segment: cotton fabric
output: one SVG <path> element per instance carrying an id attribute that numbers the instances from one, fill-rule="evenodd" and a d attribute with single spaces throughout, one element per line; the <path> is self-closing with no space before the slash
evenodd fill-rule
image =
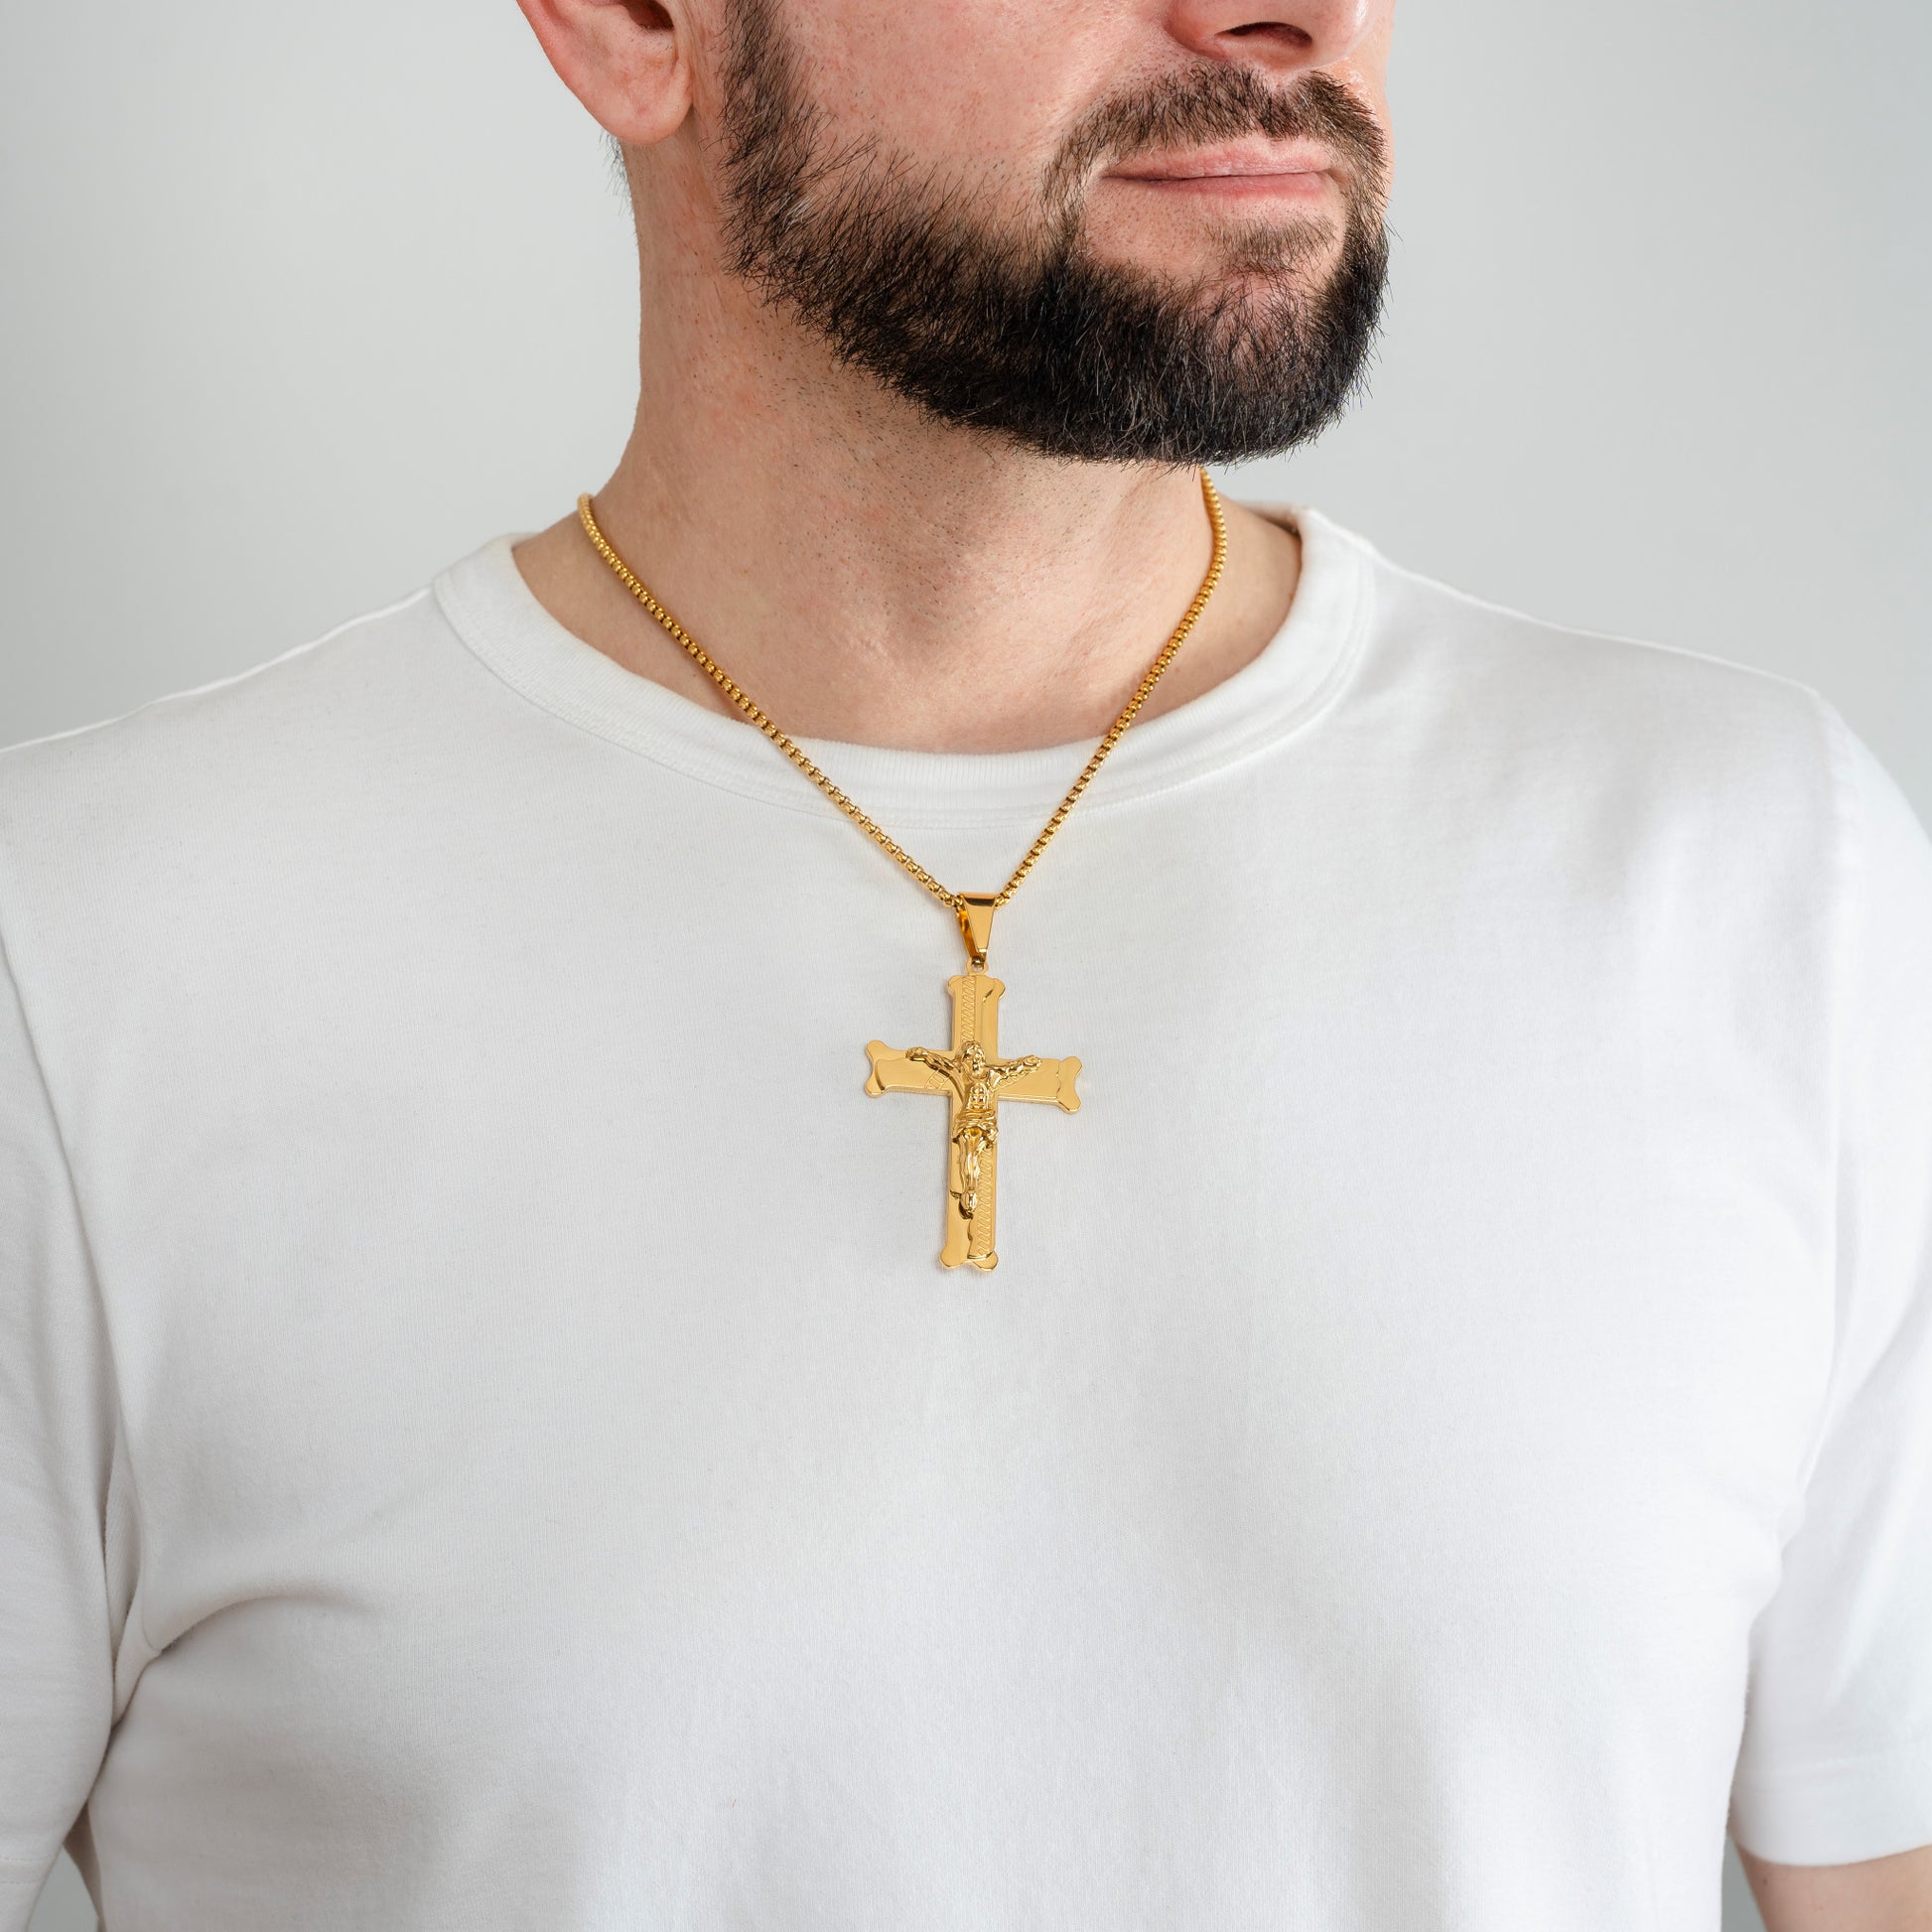
<path id="1" fill-rule="evenodd" d="M 993 930 L 1005 1052 L 1080 1056 L 1082 1107 L 1001 1110 L 997 1270 L 941 1270 L 947 1110 L 929 1097 L 866 1095 L 866 1041 L 945 1046 L 957 926 L 754 730 L 621 669 L 546 615 L 499 537 L 409 598 L 244 672 L 0 758 L 0 1930 L 17 1932 L 65 1840 L 113 1932 L 493 1932 L 493 1928 L 1054 1932 L 1716 1932 L 1724 1833 L 1773 1861 L 1850 1862 L 1932 1842 L 1932 846 L 1874 756 L 1815 690 L 1690 651 L 1555 627 L 1418 576 L 1303 505 L 1304 573 L 1284 628 L 1235 676 L 1130 731 Z M 1092 748 L 949 756 L 806 740 L 809 755 L 952 888 L 1000 886 Z"/>

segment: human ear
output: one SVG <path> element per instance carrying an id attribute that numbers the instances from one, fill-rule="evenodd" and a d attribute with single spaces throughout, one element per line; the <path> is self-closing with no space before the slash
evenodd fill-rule
<path id="1" fill-rule="evenodd" d="M 554 69 L 599 124 L 626 146 L 648 146 L 664 139 L 682 123 L 692 103 L 691 61 L 692 25 L 683 0 L 516 0 Z"/>

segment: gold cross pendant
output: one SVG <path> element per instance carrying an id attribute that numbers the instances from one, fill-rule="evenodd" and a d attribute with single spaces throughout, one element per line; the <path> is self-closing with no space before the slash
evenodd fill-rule
<path id="1" fill-rule="evenodd" d="M 1005 985 L 983 971 L 993 909 L 990 897 L 968 896 L 960 916 L 969 956 L 968 971 L 947 981 L 953 1014 L 951 1049 L 944 1051 L 916 1046 L 899 1051 L 875 1038 L 866 1045 L 871 1068 L 866 1093 L 914 1092 L 945 1096 L 949 1101 L 950 1143 L 947 1230 L 939 1260 L 947 1268 L 968 1264 L 987 1271 L 998 1265 L 995 1247 L 996 1158 L 999 1104 L 1009 1100 L 1051 1101 L 1070 1114 L 1080 1107 L 1075 1082 L 1081 1063 L 1077 1057 L 998 1057 L 998 1003 Z"/>

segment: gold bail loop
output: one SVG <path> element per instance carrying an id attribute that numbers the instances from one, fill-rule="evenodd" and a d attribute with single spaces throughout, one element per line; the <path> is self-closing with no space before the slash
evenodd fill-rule
<path id="1" fill-rule="evenodd" d="M 978 895 L 961 893 L 957 904 L 959 923 L 968 953 L 970 965 L 975 969 L 985 969 L 993 916 L 997 906 L 997 895 Z"/>

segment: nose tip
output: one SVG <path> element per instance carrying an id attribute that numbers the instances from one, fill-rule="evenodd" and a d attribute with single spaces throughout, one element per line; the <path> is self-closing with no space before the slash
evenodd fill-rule
<path id="1" fill-rule="evenodd" d="M 1280 72 L 1332 66 L 1346 59 L 1374 30 L 1387 0 L 1174 0 L 1170 29 L 1189 50 L 1225 59 L 1243 59 Z"/>

